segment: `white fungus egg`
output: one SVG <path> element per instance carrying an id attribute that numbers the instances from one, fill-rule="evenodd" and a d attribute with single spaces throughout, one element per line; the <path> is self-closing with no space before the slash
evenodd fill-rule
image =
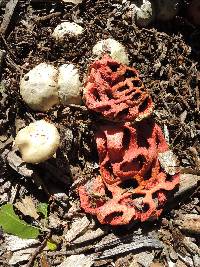
<path id="1" fill-rule="evenodd" d="M 60 101 L 63 105 L 72 104 L 79 104 L 81 103 L 81 99 L 80 92 L 81 84 L 78 71 L 73 64 L 62 64 L 58 69 L 59 74 L 58 77 L 58 92 Z"/>
<path id="2" fill-rule="evenodd" d="M 128 55 L 126 52 L 125 48 L 122 44 L 115 40 L 111 38 L 107 38 L 109 39 L 102 40 L 100 41 L 94 46 L 92 51 L 95 56 L 100 57 L 104 54 L 108 53 L 113 59 L 123 64 L 124 64 L 128 65 L 129 63 Z"/>
<path id="3" fill-rule="evenodd" d="M 57 87 L 57 70 L 55 67 L 45 63 L 41 63 L 31 70 L 21 79 L 20 84 L 20 93 L 23 99 L 30 108 L 37 111 L 46 111 L 52 107 L 54 105 L 59 103 Z"/>
<path id="4" fill-rule="evenodd" d="M 73 22 L 63 22 L 57 26 L 54 30 L 52 35 L 55 39 L 55 40 L 59 42 L 63 42 L 65 38 L 65 36 L 76 37 L 83 33 L 84 29 L 79 25 Z"/>
<path id="5" fill-rule="evenodd" d="M 136 24 L 141 27 L 144 27 L 148 25 L 153 21 L 154 17 L 154 12 L 151 1 L 143 0 L 143 2 L 141 6 L 139 7 L 136 6 L 135 9 L 135 14 Z"/>
<path id="6" fill-rule="evenodd" d="M 48 111 L 52 107 L 60 103 L 64 105 L 73 104 L 81 104 L 81 96 L 80 92 L 81 84 L 79 77 L 78 69 L 72 64 L 64 64 L 57 68 L 45 63 L 41 63 L 28 72 L 21 80 L 20 85 L 20 93 L 25 103 L 32 109 L 36 111 Z"/>
<path id="7" fill-rule="evenodd" d="M 59 146 L 60 142 L 60 137 L 59 133 L 57 129 L 53 124 L 49 123 L 44 120 L 40 120 L 35 122 L 31 123 L 27 126 L 19 131 L 15 139 L 15 144 L 18 148 L 21 154 L 23 160 L 28 163 L 34 163 L 34 164 L 42 162 L 52 157 L 55 153 Z"/>

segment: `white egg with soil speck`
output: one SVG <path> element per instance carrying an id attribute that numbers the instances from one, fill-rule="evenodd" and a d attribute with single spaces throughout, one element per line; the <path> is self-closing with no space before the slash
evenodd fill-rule
<path id="1" fill-rule="evenodd" d="M 15 144 L 18 148 L 21 154 L 23 160 L 28 163 L 32 163 L 34 164 L 42 162 L 47 160 L 53 156 L 58 148 L 60 143 L 60 137 L 59 133 L 57 129 L 53 124 L 49 123 L 44 120 L 40 120 L 35 122 L 31 123 L 27 126 L 19 131 L 15 139 Z"/>
<path id="2" fill-rule="evenodd" d="M 79 25 L 73 22 L 63 22 L 57 26 L 54 30 L 52 35 L 54 39 L 58 42 L 63 42 L 66 36 L 73 37 L 77 37 L 83 33 L 84 29 Z"/>
<path id="3" fill-rule="evenodd" d="M 46 111 L 52 107 L 53 106 L 59 103 L 57 87 L 57 70 L 55 67 L 45 63 L 41 63 L 28 72 L 21 80 L 20 83 L 20 93 L 23 99 L 28 106 L 32 109 L 36 111 Z"/>

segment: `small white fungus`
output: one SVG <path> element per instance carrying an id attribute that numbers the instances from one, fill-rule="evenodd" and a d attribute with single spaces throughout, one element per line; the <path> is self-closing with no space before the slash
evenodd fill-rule
<path id="1" fill-rule="evenodd" d="M 59 103 L 57 88 L 57 69 L 52 66 L 45 63 L 41 63 L 31 70 L 21 79 L 20 86 L 20 93 L 23 99 L 30 108 L 37 111 L 46 111 L 52 107 L 54 105 Z"/>
<path id="2" fill-rule="evenodd" d="M 136 20 L 136 24 L 141 27 L 144 27 L 148 25 L 152 22 L 154 18 L 154 14 L 151 1 L 143 0 L 143 4 L 139 7 L 135 6 L 135 12 Z"/>
<path id="3" fill-rule="evenodd" d="M 45 63 L 41 63 L 27 73 L 22 79 L 20 85 L 20 93 L 25 103 L 31 108 L 36 111 L 46 111 L 55 105 L 60 103 L 64 105 L 73 104 L 81 104 L 81 97 L 80 93 L 81 83 L 79 77 L 78 69 L 72 64 L 67 64 L 61 65 L 58 69 L 52 66 Z"/>
<path id="4" fill-rule="evenodd" d="M 53 124 L 49 123 L 44 120 L 41 120 L 31 123 L 27 126 L 19 131 L 15 139 L 15 144 L 18 148 L 21 154 L 23 160 L 28 163 L 34 163 L 34 164 L 42 162 L 52 157 L 55 153 L 60 143 L 60 137 L 59 133 L 57 129 Z"/>
<path id="5" fill-rule="evenodd" d="M 59 42 L 65 41 L 64 40 L 65 36 L 75 37 L 81 34 L 82 34 L 84 29 L 79 25 L 73 22 L 63 22 L 57 26 L 54 30 L 52 36 Z"/>
<path id="6" fill-rule="evenodd" d="M 59 73 L 58 78 L 58 92 L 60 101 L 63 105 L 72 104 L 80 104 L 81 102 L 81 98 L 80 93 L 81 83 L 79 78 L 79 74 L 77 68 L 72 64 L 64 64 L 60 66 L 58 70 Z"/>
<path id="7" fill-rule="evenodd" d="M 100 41 L 94 46 L 92 51 L 95 56 L 100 57 L 104 54 L 108 53 L 113 59 L 123 64 L 124 64 L 128 65 L 129 63 L 128 55 L 126 52 L 125 48 L 122 44 L 115 40 L 111 38 L 107 38 L 109 39 L 102 40 Z"/>

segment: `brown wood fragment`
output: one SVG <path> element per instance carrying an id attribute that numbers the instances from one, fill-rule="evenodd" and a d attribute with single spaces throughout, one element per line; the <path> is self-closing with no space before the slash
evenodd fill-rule
<path id="1" fill-rule="evenodd" d="M 49 20 L 55 17 L 57 17 L 61 15 L 63 13 L 59 12 L 54 12 L 56 13 L 52 13 L 41 17 L 37 17 L 35 20 L 36 23 L 40 23 L 38 22 Z"/>
<path id="2" fill-rule="evenodd" d="M 175 224 L 178 225 L 181 230 L 184 231 L 194 234 L 200 235 L 200 215 L 196 214 L 185 214 L 181 216 L 179 216 L 181 217 L 174 221 Z"/>
<path id="3" fill-rule="evenodd" d="M 6 4 L 5 11 L 5 15 L 4 13 L 2 24 L 1 22 L 0 33 L 1 35 L 5 36 L 6 33 L 11 20 L 15 9 L 18 3 L 18 0 L 11 0 Z"/>
<path id="4" fill-rule="evenodd" d="M 188 191 L 195 188 L 200 180 L 200 176 L 191 174 L 180 174 L 180 184 L 178 192 L 176 192 L 174 196 L 175 198 L 180 196 L 187 192 Z"/>

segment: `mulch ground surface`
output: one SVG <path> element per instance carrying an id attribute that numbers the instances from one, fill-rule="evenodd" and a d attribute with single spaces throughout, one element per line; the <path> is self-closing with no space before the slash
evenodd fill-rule
<path id="1" fill-rule="evenodd" d="M 200 68 L 200 30 L 189 23 L 185 16 L 186 4 L 182 6 L 180 13 L 172 22 L 162 24 L 157 22 L 147 28 L 139 28 L 127 17 L 121 1 L 84 1 L 76 6 L 70 3 L 64 4 L 58 1 L 12 1 L 9 9 L 11 13 L 5 11 L 4 1 L 0 1 L 1 39 L 0 45 L 1 75 L 0 104 L 0 148 L 1 152 L 0 163 L 1 170 L 0 177 L 0 205 L 10 202 L 15 203 L 26 196 L 30 196 L 34 203 L 44 202 L 49 203 L 49 222 L 47 228 L 51 234 L 51 238 L 57 245 L 57 249 L 52 251 L 41 248 L 37 253 L 30 255 L 29 266 L 35 262 L 36 266 L 56 266 L 62 263 L 65 258 L 71 255 L 93 255 L 101 252 L 100 256 L 95 258 L 94 266 L 151 266 L 152 262 L 159 262 L 163 266 L 199 266 L 198 250 L 199 240 L 199 228 L 195 230 L 193 225 L 189 227 L 186 223 L 200 224 L 199 219 L 195 221 L 194 217 L 199 215 L 198 186 L 188 191 L 169 204 L 159 220 L 142 224 L 138 223 L 121 227 L 102 226 L 94 217 L 85 214 L 81 209 L 76 189 L 78 185 L 98 174 L 98 157 L 95 143 L 93 138 L 94 132 L 101 119 L 87 110 L 86 106 L 60 106 L 54 107 L 46 113 L 36 113 L 26 106 L 19 94 L 19 84 L 20 78 L 37 64 L 44 62 L 50 63 L 55 66 L 65 63 L 74 63 L 80 71 L 81 81 L 85 80 L 89 63 L 93 59 L 92 48 L 99 40 L 111 37 L 122 43 L 127 50 L 130 60 L 130 65 L 135 67 L 138 71 L 155 104 L 154 119 L 161 127 L 169 141 L 170 148 L 178 158 L 182 172 L 200 176 L 199 144 L 200 124 L 200 101 L 199 96 Z M 61 133 L 61 144 L 56 158 L 34 166 L 26 166 L 26 170 L 22 169 L 16 162 L 17 153 L 8 161 L 5 157 L 5 153 L 9 153 L 12 149 L 12 144 L 18 130 L 36 119 L 45 119 L 54 123 Z M 67 38 L 63 44 L 58 44 L 51 36 L 54 28 L 64 20 L 76 22 L 84 28 L 84 34 L 77 38 Z M 5 249 L 0 250 L 0 266 L 9 266 L 10 253 Z M 160 242 L 160 247 L 152 240 L 152 246 L 148 246 L 145 237 L 156 236 Z M 86 225 L 80 230 L 73 225 L 75 220 Z M 48 238 L 45 233 L 40 236 L 40 247 L 44 240 Z M 4 234 L 1 233 L 2 248 L 6 247 Z M 31 219 L 18 213 L 26 222 L 33 223 Z M 25 173 L 29 168 L 34 174 L 28 177 Z M 16 266 L 27 266 L 27 261 L 16 264 Z M 141 261 L 145 256 L 147 263 Z"/>

